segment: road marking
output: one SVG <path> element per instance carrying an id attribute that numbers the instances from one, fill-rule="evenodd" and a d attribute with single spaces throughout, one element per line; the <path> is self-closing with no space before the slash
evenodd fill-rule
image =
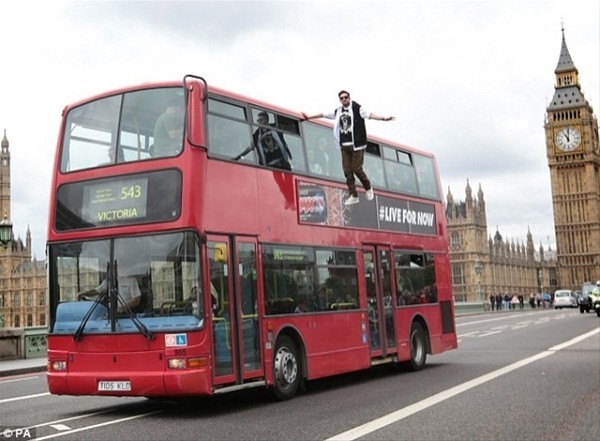
<path id="1" fill-rule="evenodd" d="M 491 331 L 484 332 L 481 334 L 476 337 L 483 337 L 503 332 L 500 330 L 489 330 Z"/>
<path id="2" fill-rule="evenodd" d="M 596 334 L 600 333 L 600 327 L 594 330 L 563 343 L 552 347 L 547 350 L 521 360 L 459 385 L 446 390 L 399 410 L 342 433 L 333 436 L 324 441 L 349 441 L 362 437 L 394 423 L 396 423 L 420 411 L 428 408 L 471 389 L 481 385 L 501 376 L 509 373 L 527 365 L 552 355 L 559 351 L 575 344 Z"/>
<path id="3" fill-rule="evenodd" d="M 36 441 L 44 440 L 66 435 L 89 430 L 109 425 L 116 424 L 152 415 L 166 411 L 164 410 L 158 410 L 154 411 L 145 413 L 131 416 L 101 423 L 93 425 L 83 427 L 67 431 L 57 433 L 41 437 L 36 438 Z"/>
<path id="4" fill-rule="evenodd" d="M 532 322 L 528 320 L 529 321 L 520 322 L 516 324 L 511 326 L 511 330 L 515 330 L 523 328 L 529 326 Z"/>
<path id="5" fill-rule="evenodd" d="M 68 427 L 60 423 L 86 418 L 103 414 L 116 411 L 116 407 L 111 409 L 108 409 L 95 412 L 88 413 L 66 418 L 43 423 L 36 424 L 28 427 L 24 427 L 23 429 L 30 429 L 34 428 L 47 426 L 51 427 L 56 428 L 55 426 L 61 426 Z"/>
<path id="6" fill-rule="evenodd" d="M 48 392 L 44 393 L 16 397 L 5 399 L 0 400 L 0 403 L 3 403 L 15 401 L 26 399 L 35 398 L 43 396 L 50 395 L 50 394 L 51 393 Z"/>
<path id="7" fill-rule="evenodd" d="M 550 351 L 559 351 L 582 341 L 589 337 L 593 336 L 595 334 L 600 332 L 600 328 L 598 328 L 594 330 L 587 333 L 574 338 L 573 339 L 563 343 L 559 344 L 548 349 Z"/>
<path id="8" fill-rule="evenodd" d="M 55 424 L 48 426 L 51 427 L 56 430 L 60 431 L 71 430 L 71 428 L 70 427 L 63 424 Z"/>
<path id="9" fill-rule="evenodd" d="M 465 337 L 474 335 L 479 333 L 481 331 L 472 331 L 472 332 L 461 334 L 456 336 L 461 337 Z"/>
<path id="10" fill-rule="evenodd" d="M 30 377 L 14 378 L 6 380 L 0 380 L 0 384 L 8 383 L 13 382 L 24 381 L 33 380 L 38 378 L 41 376 L 28 376 Z"/>
<path id="11" fill-rule="evenodd" d="M 538 314 L 538 312 L 530 312 L 528 313 L 524 313 L 505 315 L 503 314 L 499 317 L 490 318 L 473 321 L 465 323 L 458 323 L 457 322 L 456 327 L 471 325 L 489 322 L 494 321 L 503 320 L 508 318 L 521 317 L 534 314 Z"/>

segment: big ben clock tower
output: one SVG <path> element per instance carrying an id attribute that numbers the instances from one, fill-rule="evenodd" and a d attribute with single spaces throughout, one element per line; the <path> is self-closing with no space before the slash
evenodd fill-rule
<path id="1" fill-rule="evenodd" d="M 577 70 L 569 53 L 565 40 L 564 29 L 562 29 L 562 45 L 559 60 L 555 70 L 556 79 L 554 96 L 546 110 L 545 132 L 548 164 L 550 171 L 558 265 L 557 272 L 559 286 L 568 289 L 581 289 L 582 282 L 600 280 L 600 156 L 598 122 L 590 105 L 582 93 Z"/>

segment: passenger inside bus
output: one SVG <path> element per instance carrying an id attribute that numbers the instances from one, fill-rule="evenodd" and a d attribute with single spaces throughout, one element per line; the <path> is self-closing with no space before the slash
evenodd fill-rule
<path id="1" fill-rule="evenodd" d="M 141 292 L 136 278 L 132 276 L 119 276 L 118 278 L 117 291 L 119 295 L 117 313 L 125 313 L 128 309 L 134 312 L 139 312 L 138 309 L 141 304 Z M 108 295 L 109 283 L 107 277 L 97 287 L 81 292 L 77 296 L 78 300 L 90 300 L 91 297 L 96 297 L 100 295 Z"/>
<path id="2" fill-rule="evenodd" d="M 125 161 L 124 155 L 122 149 L 118 149 L 118 158 L 117 155 L 117 148 L 115 145 L 111 145 L 108 149 L 108 152 L 109 162 L 104 165 L 112 165 L 110 164 L 120 163 Z"/>
<path id="3" fill-rule="evenodd" d="M 244 151 L 233 159 L 238 161 L 255 148 L 260 164 L 265 166 L 283 169 L 287 170 L 291 170 L 291 165 L 292 155 L 282 133 L 274 129 L 275 124 L 270 124 L 267 112 L 259 112 L 256 123 L 262 126 L 257 128 L 253 135 L 253 143 L 244 150 Z"/>
<path id="4" fill-rule="evenodd" d="M 159 116 L 156 122 L 154 130 L 154 144 L 152 147 L 152 156 L 157 157 L 172 156 L 178 154 L 181 150 L 183 139 L 183 118 L 184 114 L 181 99 L 174 99 L 169 101 L 163 114 Z"/>
<path id="5" fill-rule="evenodd" d="M 186 299 L 184 308 L 184 312 L 188 314 L 192 314 L 196 308 L 195 315 L 199 315 L 197 314 L 198 306 L 198 290 L 197 286 L 193 286 L 190 291 L 190 296 Z"/>
<path id="6" fill-rule="evenodd" d="M 307 145 L 308 165 L 311 172 L 321 175 L 328 176 L 330 175 L 330 160 L 327 152 L 328 151 L 326 138 L 320 137 L 315 146 L 311 145 Z"/>

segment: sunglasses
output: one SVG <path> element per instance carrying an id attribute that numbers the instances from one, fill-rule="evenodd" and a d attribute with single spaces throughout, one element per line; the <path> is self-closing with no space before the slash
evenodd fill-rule
<path id="1" fill-rule="evenodd" d="M 340 96 L 339 99 L 342 100 L 349 99 L 349 95 L 342 95 L 344 96 Z"/>

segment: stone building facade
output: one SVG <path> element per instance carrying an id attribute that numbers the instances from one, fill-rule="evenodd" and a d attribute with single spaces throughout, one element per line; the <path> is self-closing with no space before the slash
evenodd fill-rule
<path id="1" fill-rule="evenodd" d="M 17 328 L 37 326 L 45 326 L 47 322 L 47 295 L 45 262 L 32 257 L 32 241 L 30 229 L 27 228 L 25 242 L 11 234 L 6 242 L 0 243 L 0 328 Z M 12 225 L 10 221 L 11 207 L 10 169 L 11 165 L 9 143 L 5 133 L 0 145 L 0 213 L 5 224 Z"/>
<path id="2" fill-rule="evenodd" d="M 456 302 L 486 302 L 492 294 L 504 293 L 522 295 L 527 300 L 532 293 L 551 291 L 557 289 L 556 272 L 556 254 L 550 249 L 544 250 L 542 245 L 536 250 L 531 231 L 527 231 L 525 243 L 505 240 L 497 228 L 493 237 L 488 234 L 485 198 L 480 185 L 476 197 L 473 196 L 470 184 L 467 179 L 464 201 L 456 201 L 449 188 L 447 196 L 446 215 L 447 219 L 453 292 Z"/>

